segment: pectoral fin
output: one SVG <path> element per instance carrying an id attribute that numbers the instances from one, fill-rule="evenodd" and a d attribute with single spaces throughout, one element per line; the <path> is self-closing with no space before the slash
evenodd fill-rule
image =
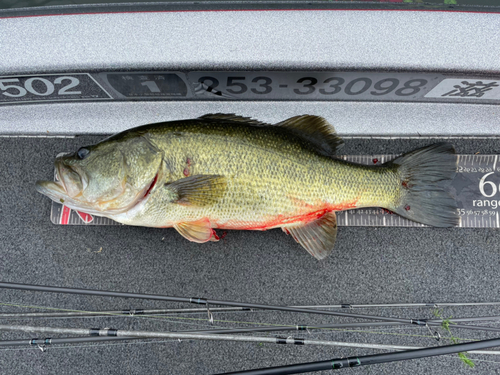
<path id="1" fill-rule="evenodd" d="M 208 219 L 197 220 L 199 221 L 189 222 L 183 222 L 175 224 L 174 227 L 181 235 L 190 241 L 199 243 L 203 243 L 209 241 L 217 241 L 218 239 L 213 230 Z"/>
<path id="2" fill-rule="evenodd" d="M 336 240 L 337 230 L 337 225 L 336 214 L 333 212 L 329 212 L 318 219 L 304 224 L 299 224 L 282 227 L 282 229 L 285 233 L 289 234 L 312 255 L 320 261 L 330 254 L 333 249 Z"/>
<path id="3" fill-rule="evenodd" d="M 165 184 L 165 188 L 170 190 L 172 198 L 171 202 L 185 205 L 202 207 L 214 204 L 223 196 L 226 190 L 227 184 L 226 177 L 219 175 L 196 175 L 184 178 Z"/>

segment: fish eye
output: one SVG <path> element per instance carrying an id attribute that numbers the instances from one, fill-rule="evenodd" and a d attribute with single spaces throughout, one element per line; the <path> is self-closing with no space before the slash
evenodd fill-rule
<path id="1" fill-rule="evenodd" d="M 79 149 L 76 154 L 77 154 L 78 158 L 82 160 L 86 158 L 90 153 L 90 152 L 91 151 L 86 148 L 83 147 Z"/>

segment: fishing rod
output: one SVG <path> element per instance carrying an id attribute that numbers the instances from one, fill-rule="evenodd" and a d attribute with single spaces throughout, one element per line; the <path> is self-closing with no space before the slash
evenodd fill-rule
<path id="1" fill-rule="evenodd" d="M 294 345 L 308 345 L 335 346 L 378 349 L 395 349 L 405 350 L 406 347 L 389 345 L 352 343 L 340 342 L 336 341 L 310 340 L 302 338 L 284 337 L 241 336 L 225 334 L 221 335 L 202 332 L 192 332 L 188 333 L 182 332 L 166 332 L 144 331 L 119 330 L 108 328 L 101 329 L 99 328 L 76 328 L 42 327 L 18 325 L 0 325 L 0 331 L 20 331 L 32 333 L 32 332 L 44 334 L 64 334 L 84 336 L 92 336 L 89 338 L 85 338 L 87 343 L 93 337 L 117 337 L 106 341 L 118 340 L 120 338 L 127 340 L 134 338 L 161 338 L 172 339 L 205 340 L 225 341 L 248 342 Z M 56 343 L 51 339 L 42 339 L 42 344 L 46 345 Z M 24 345 L 27 344 L 29 340 L 24 340 Z M 17 343 L 23 340 L 12 340 Z M 40 345 L 40 340 L 35 342 Z M 487 352 L 486 354 L 495 354 Z"/>
<path id="2" fill-rule="evenodd" d="M 152 317 L 157 313 L 169 314 L 181 312 L 192 313 L 203 313 L 207 311 L 206 309 L 177 309 L 149 310 L 135 309 L 137 310 L 107 311 L 94 312 L 92 311 L 80 311 L 56 313 L 10 313 L 0 314 L 0 318 L 15 318 L 15 319 L 43 317 L 77 317 L 81 316 L 98 317 L 134 317 L 138 316 L 145 317 Z M 357 328 L 408 325 L 404 323 L 387 321 L 389 322 L 344 323 L 336 324 L 312 325 L 298 325 L 300 324 L 278 326 L 262 327 L 249 327 L 233 329 L 217 330 L 208 330 L 205 332 L 220 333 L 240 333 L 261 332 L 284 331 L 295 330 L 299 331 L 304 330 L 329 329 Z M 449 323 L 483 321 L 491 321 L 500 320 L 500 316 L 488 316 L 484 317 L 451 318 L 445 320 Z M 212 311 L 242 311 L 242 309 L 249 311 L 251 309 L 243 308 L 211 308 Z M 441 324 L 445 321 L 442 319 L 430 319 L 425 321 L 432 324 L 434 323 Z M 485 328 L 489 329 L 492 327 L 472 326 L 466 326 L 467 328 L 474 327 L 478 327 L 473 329 L 481 330 Z M 453 325 L 457 328 L 465 328 L 460 325 Z M 495 332 L 500 331 L 500 329 L 492 328 Z"/>
<path id="3" fill-rule="evenodd" d="M 207 308 L 182 308 L 178 309 L 139 309 L 100 311 L 73 310 L 69 309 L 57 309 L 63 311 L 53 312 L 13 313 L 0 313 L 0 319 L 46 318 L 83 317 L 131 317 L 142 316 L 147 317 L 157 315 L 186 314 L 207 313 Z M 484 317 L 450 318 L 445 320 L 451 323 L 460 322 L 487 321 L 493 321 L 500 320 L 500 316 L 486 316 Z M 228 307 L 216 308 L 210 307 L 211 312 L 236 312 L 261 310 L 242 307 Z M 289 306 L 300 308 L 330 308 L 339 307 L 343 305 L 318 305 L 314 306 Z M 366 326 L 395 325 L 402 325 L 405 323 L 388 322 L 383 324 L 377 323 L 367 323 Z M 308 327 L 305 329 L 324 328 L 337 328 L 330 325 Z M 38 306 L 19 306 L 22 307 L 27 307 L 39 309 L 56 309 L 50 307 Z M 427 322 L 436 323 L 442 323 L 443 319 L 426 319 Z M 381 305 L 362 305 L 371 307 Z M 13 304 L 7 304 L 10 306 L 17 306 Z M 352 327 L 361 327 L 361 325 L 355 326 Z"/>
<path id="4" fill-rule="evenodd" d="M 133 317 L 139 315 L 157 315 L 206 313 L 206 308 L 190 308 L 168 309 L 135 309 L 92 311 L 65 309 L 57 309 L 49 307 L 39 306 L 18 306 L 19 307 L 26 307 L 40 309 L 58 310 L 58 312 L 9 313 L 0 313 L 0 319 L 5 318 L 48 317 L 81 317 L 88 316 L 94 317 L 117 316 L 128 316 Z M 500 302 L 488 302 L 474 303 L 412 303 L 390 304 L 361 304 L 313 305 L 293 305 L 288 307 L 297 308 L 317 309 L 338 308 L 345 309 L 368 308 L 389 308 L 400 307 L 404 308 L 423 307 L 435 308 L 444 307 L 483 306 L 500 305 Z M 251 311 L 262 310 L 244 307 L 221 307 L 219 308 L 210 308 L 211 311 L 222 312 L 246 312 Z M 480 318 L 484 320 L 499 320 L 500 316 L 492 316 L 491 319 Z M 462 318 L 472 321 L 479 318 Z M 13 304 L 6 304 L 10 306 L 16 306 Z M 451 320 L 456 322 L 456 319 Z"/>
<path id="5" fill-rule="evenodd" d="M 244 371 L 225 373 L 218 375 L 284 375 L 337 369 L 355 367 L 407 360 L 466 352 L 500 346 L 500 338 L 485 340 L 470 343 L 458 344 L 429 348 L 418 349 L 392 353 L 377 354 L 373 355 L 356 357 L 340 358 L 330 360 L 267 368 Z"/>
<path id="6" fill-rule="evenodd" d="M 143 340 L 149 338 L 139 337 L 100 336 L 85 336 L 83 337 L 44 338 L 42 339 L 37 338 L 16 340 L 8 340 L 0 341 L 0 347 L 22 346 L 37 347 L 44 352 L 50 346 L 54 345 L 67 344 L 92 343 L 123 341 Z M 388 350 L 397 350 L 399 351 L 408 350 L 425 349 L 421 347 L 403 346 L 380 344 L 353 343 L 345 342 L 328 342 L 335 346 L 341 346 L 367 349 Z M 496 355 L 500 355 L 500 351 L 482 350 L 474 350 L 467 353 L 475 354 Z"/>
<path id="7" fill-rule="evenodd" d="M 130 298 L 144 299 L 201 304 L 206 305 L 210 320 L 213 321 L 213 317 L 209 309 L 209 305 L 221 305 L 237 307 L 255 308 L 259 309 L 307 313 L 326 315 L 393 322 L 397 322 L 405 324 L 413 324 L 421 326 L 440 326 L 441 323 L 425 320 L 385 317 L 373 315 L 348 313 L 323 310 L 259 304 L 229 301 L 214 300 L 202 298 L 175 297 L 171 296 L 147 294 L 122 292 L 72 288 L 34 285 L 14 283 L 0 282 L 0 288 L 34 291 L 73 294 L 111 297 Z M 461 328 L 475 330 L 482 330 L 500 332 L 500 328 L 453 324 L 455 328 Z"/>

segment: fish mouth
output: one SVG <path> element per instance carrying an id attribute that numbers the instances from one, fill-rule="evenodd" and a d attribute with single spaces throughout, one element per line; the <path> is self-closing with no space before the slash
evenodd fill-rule
<path id="1" fill-rule="evenodd" d="M 38 192 L 48 197 L 54 201 L 63 203 L 68 197 L 67 193 L 63 185 L 57 182 L 49 181 L 44 181 L 40 180 L 36 182 L 35 187 Z"/>
<path id="2" fill-rule="evenodd" d="M 93 215 L 102 216 L 103 213 L 88 205 L 69 196 L 66 191 L 63 184 L 59 181 L 56 182 L 52 181 L 45 181 L 41 180 L 35 182 L 35 189 L 40 193 L 48 197 L 53 201 L 57 203 L 63 204 L 71 209 L 77 210 L 85 213 Z"/>
<path id="3" fill-rule="evenodd" d="M 46 181 L 40 180 L 35 183 L 35 189 L 40 193 L 48 197 L 53 201 L 64 205 L 72 209 L 80 211 L 89 214 L 93 215 L 102 216 L 103 213 L 76 200 L 67 195 L 67 193 L 63 185 L 60 181 L 55 182 L 53 181 Z"/>
<path id="4" fill-rule="evenodd" d="M 88 184 L 87 179 L 83 173 L 79 173 L 75 168 L 67 166 L 60 160 L 56 159 L 55 166 L 55 181 L 46 181 L 40 180 L 35 183 L 35 187 L 38 192 L 48 197 L 55 202 L 64 204 L 71 208 L 80 209 L 84 209 L 82 202 L 77 201 L 78 197 L 81 197 L 83 191 Z"/>

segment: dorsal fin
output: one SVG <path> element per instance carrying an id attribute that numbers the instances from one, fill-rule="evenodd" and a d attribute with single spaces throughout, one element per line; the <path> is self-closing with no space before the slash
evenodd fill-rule
<path id="1" fill-rule="evenodd" d="M 253 119 L 249 117 L 237 116 L 239 115 L 234 114 L 214 113 L 216 114 L 207 114 L 200 117 L 199 118 L 199 119 L 220 120 L 225 120 L 230 121 L 241 122 L 249 125 L 260 126 L 273 126 L 270 124 L 266 123 Z"/>
<path id="2" fill-rule="evenodd" d="M 275 125 L 258 121 L 248 117 L 244 117 L 232 114 L 215 113 L 217 114 L 209 114 L 199 117 L 199 119 L 207 120 L 224 120 L 244 123 L 253 126 L 278 126 L 284 128 L 292 133 L 296 136 L 306 141 L 313 146 L 316 151 L 324 155 L 331 156 L 336 154 L 337 150 L 343 146 L 343 141 L 336 133 L 334 128 L 327 120 L 320 116 L 306 115 L 296 116 L 280 122 Z"/>
<path id="3" fill-rule="evenodd" d="M 276 126 L 284 127 L 296 135 L 314 145 L 317 151 L 324 155 L 331 156 L 335 154 L 337 150 L 343 146 L 343 140 L 337 135 L 333 126 L 325 119 L 319 116 L 305 115 L 296 116 L 276 124 Z"/>

